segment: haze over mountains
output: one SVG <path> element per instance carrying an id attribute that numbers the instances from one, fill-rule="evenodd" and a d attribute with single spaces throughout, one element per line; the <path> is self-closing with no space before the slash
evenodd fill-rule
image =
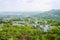
<path id="1" fill-rule="evenodd" d="M 60 9 L 53 9 L 53 10 L 41 12 L 0 12 L 0 15 L 19 15 L 28 16 L 28 15 L 33 17 L 37 17 L 46 18 L 50 18 L 55 19 L 53 18 L 57 19 L 56 18 L 60 19 Z"/>
<path id="2" fill-rule="evenodd" d="M 0 12 L 0 15 L 32 15 L 40 13 L 40 14 L 44 13 L 47 14 L 45 13 L 50 14 L 51 13 L 55 14 L 59 14 L 60 16 L 60 9 L 53 9 L 49 11 L 39 11 L 27 12 Z"/>
<path id="3" fill-rule="evenodd" d="M 27 15 L 25 16 L 30 15 L 34 15 L 42 12 L 0 12 L 0 15 Z"/>

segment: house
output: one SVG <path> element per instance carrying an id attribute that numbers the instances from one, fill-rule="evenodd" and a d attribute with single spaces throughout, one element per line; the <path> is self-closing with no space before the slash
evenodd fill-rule
<path id="1" fill-rule="evenodd" d="M 46 32 L 52 28 L 48 25 L 40 25 L 40 29 L 41 28 L 43 32 Z"/>
<path id="2" fill-rule="evenodd" d="M 14 26 L 20 26 L 24 25 L 25 22 L 23 21 L 13 21 L 12 24 Z"/>

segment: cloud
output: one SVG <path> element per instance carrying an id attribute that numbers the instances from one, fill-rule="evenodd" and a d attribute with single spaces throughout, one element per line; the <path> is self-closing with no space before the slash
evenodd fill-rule
<path id="1" fill-rule="evenodd" d="M 0 11 L 35 11 L 46 10 L 50 10 L 52 7 L 52 3 L 51 5 L 52 0 L 0 0 Z"/>
<path id="2" fill-rule="evenodd" d="M 53 7 L 51 8 L 56 9 L 60 9 L 60 0 L 53 0 L 53 4 L 52 2 Z"/>

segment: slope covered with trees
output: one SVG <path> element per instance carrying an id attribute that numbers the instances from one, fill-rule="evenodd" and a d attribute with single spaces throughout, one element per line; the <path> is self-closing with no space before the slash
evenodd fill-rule
<path id="1" fill-rule="evenodd" d="M 51 19 L 55 19 L 60 20 L 60 9 L 54 9 L 52 10 L 43 12 L 39 14 L 35 15 L 34 16 L 34 17 L 46 19 L 50 18 Z"/>

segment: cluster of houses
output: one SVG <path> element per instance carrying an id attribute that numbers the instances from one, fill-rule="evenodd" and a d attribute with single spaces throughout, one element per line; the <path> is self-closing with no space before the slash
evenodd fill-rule
<path id="1" fill-rule="evenodd" d="M 35 21 L 35 23 L 27 23 L 24 21 L 13 21 L 12 24 L 14 26 L 21 26 L 25 24 L 28 26 L 36 28 L 41 28 L 43 30 L 41 31 L 47 32 L 45 31 L 50 30 L 51 26 L 50 28 L 50 25 L 46 24 L 46 25 L 41 24 L 43 25 L 37 24 L 38 21 Z"/>
<path id="2" fill-rule="evenodd" d="M 26 24 L 28 26 L 36 28 L 40 28 L 44 30 L 42 31 L 45 31 L 50 30 L 50 26 L 49 25 L 45 25 L 41 24 L 43 25 L 39 24 L 38 25 L 39 20 L 35 20 L 34 23 L 28 23 L 32 20 L 28 19 L 30 20 L 26 22 L 25 20 L 19 21 L 12 21 L 12 26 L 24 26 Z M 5 18 L 7 19 L 3 19 L 7 21 L 11 20 L 11 18 Z M 4 25 L 3 23 L 2 25 Z M 46 21 L 46 23 L 47 23 L 47 22 Z"/>

